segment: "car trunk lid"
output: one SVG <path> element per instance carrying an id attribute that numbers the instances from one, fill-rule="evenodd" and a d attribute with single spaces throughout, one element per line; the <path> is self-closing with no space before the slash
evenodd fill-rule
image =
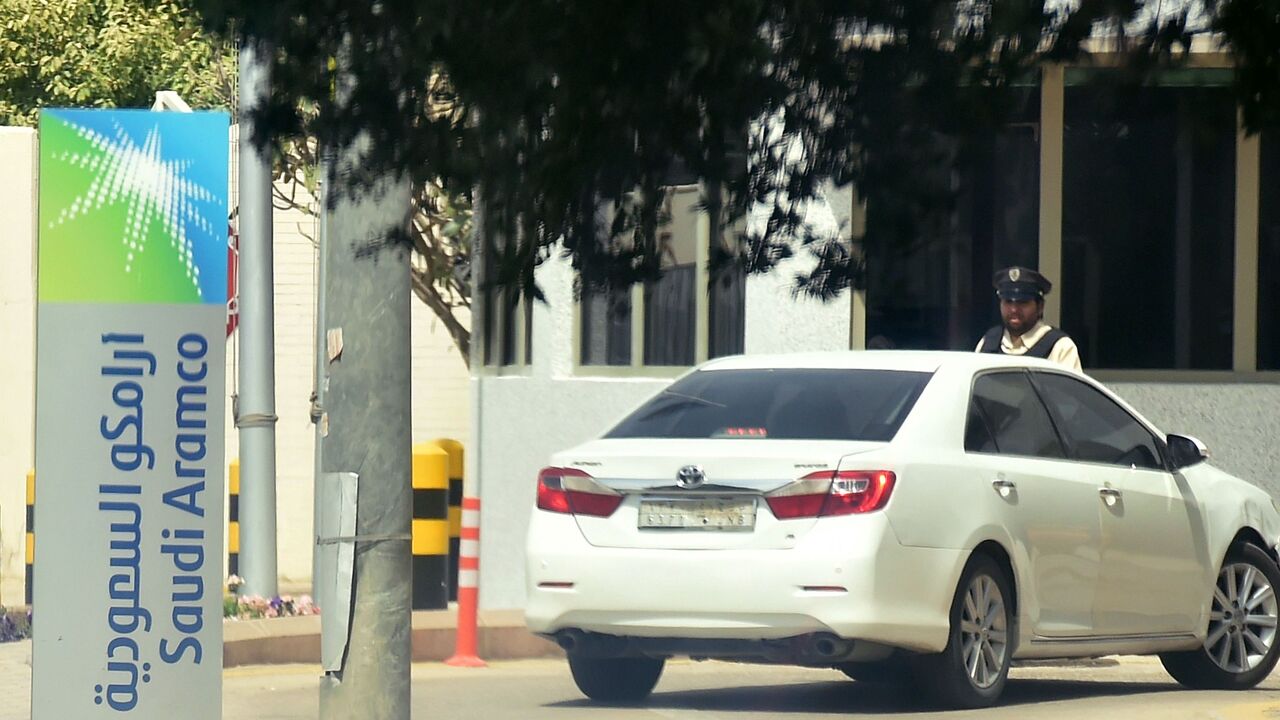
<path id="1" fill-rule="evenodd" d="M 590 544 L 605 547 L 671 549 L 790 548 L 817 520 L 813 517 L 779 520 L 773 516 L 764 495 L 813 473 L 838 469 L 842 458 L 885 447 L 882 442 L 737 439 L 672 439 L 666 440 L 604 439 L 555 456 L 555 465 L 588 473 L 595 482 L 623 495 L 623 501 L 609 517 L 575 516 L 579 527 Z"/>

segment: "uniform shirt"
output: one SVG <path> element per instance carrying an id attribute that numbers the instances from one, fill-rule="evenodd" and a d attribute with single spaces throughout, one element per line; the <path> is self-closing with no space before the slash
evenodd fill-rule
<path id="1" fill-rule="evenodd" d="M 1001 342 L 1001 350 L 1007 355 L 1023 355 L 1041 339 L 1052 328 L 1047 324 L 1039 320 L 1037 324 L 1017 338 L 1012 338 L 1007 329 L 1003 332 Z M 1063 337 L 1054 344 L 1047 359 L 1083 375 L 1077 347 L 1071 337 Z M 974 351 L 981 351 L 982 343 L 981 338 Z"/>

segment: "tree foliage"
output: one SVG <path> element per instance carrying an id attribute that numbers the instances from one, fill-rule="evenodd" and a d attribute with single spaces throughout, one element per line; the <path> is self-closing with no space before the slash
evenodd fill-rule
<path id="1" fill-rule="evenodd" d="M 172 0 L 144 3 L 137 0 L 0 0 L 0 125 L 34 125 L 41 107 L 150 107 L 157 89 L 175 90 L 194 108 L 227 108 L 230 104 L 235 62 L 226 45 L 210 36 L 185 4 Z"/>
<path id="2" fill-rule="evenodd" d="M 189 3 L 172 0 L 0 0 L 0 125 L 35 125 L 41 107 L 150 107 L 156 90 L 174 90 L 194 108 L 235 109 L 236 58 L 232 33 L 208 33 Z M 470 255 L 470 205 L 467 195 L 450 194 L 436 177 L 416 185 L 414 225 L 409 234 L 415 250 L 410 271 L 415 292 L 449 331 L 464 362 L 469 359 L 469 330 L 465 315 L 470 303 L 465 271 Z M 281 137 L 275 152 L 274 206 L 317 214 L 318 146 L 314 137 L 305 132 Z M 293 112 L 308 118 L 312 105 L 302 101 Z"/>
<path id="3" fill-rule="evenodd" d="M 430 309 L 448 332 L 461 359 L 469 366 L 471 334 L 469 316 L 471 306 L 470 277 L 472 226 L 472 213 L 469 189 L 461 193 L 450 191 L 438 177 L 427 177 L 413 185 L 411 222 L 404 235 L 411 246 L 410 273 L 411 287 L 418 299 Z M 319 144 L 313 136 L 305 135 L 282 137 L 275 154 L 273 193 L 273 205 L 279 209 L 298 210 L 317 217 L 322 211 L 320 196 L 321 153 Z"/>
<path id="4" fill-rule="evenodd" d="M 313 133 L 325 144 L 345 148 L 362 132 L 374 138 L 353 184 L 387 171 L 409 172 L 420 182 L 483 188 L 486 227 L 498 240 L 498 282 L 539 297 L 532 270 L 553 252 L 565 251 L 593 285 L 627 284 L 660 274 L 663 189 L 676 175 L 700 182 L 713 229 L 743 228 L 717 262 L 760 273 L 804 248 L 819 258 L 813 273 L 798 279 L 807 292 L 827 297 L 861 281 L 861 246 L 912 242 L 919 219 L 947 198 L 946 177 L 925 171 L 956 146 L 941 139 L 964 138 L 1000 122 L 1012 103 L 1011 88 L 1048 61 L 1083 61 L 1099 49 L 1121 53 L 1135 76 L 1182 61 L 1196 35 L 1212 35 L 1236 56 L 1241 101 L 1255 129 L 1276 119 L 1280 32 L 1274 0 L 1148 3 L 1141 0 L 1082 0 L 1076 4 L 1038 0 L 736 0 L 644 4 L 611 0 L 383 0 L 367 4 L 336 0 L 193 0 L 216 30 L 238 29 L 275 49 L 274 95 L 259 111 L 271 130 L 282 135 Z M 851 184 L 883 217 L 856 245 L 847 237 L 819 235 L 805 224 L 804 205 L 820 197 L 826 183 Z M 355 85 L 349 96 L 334 95 L 330 59 L 339 56 Z M 300 99 L 315 104 L 314 116 L 297 114 Z M 444 93 L 450 111 L 437 111 Z"/>

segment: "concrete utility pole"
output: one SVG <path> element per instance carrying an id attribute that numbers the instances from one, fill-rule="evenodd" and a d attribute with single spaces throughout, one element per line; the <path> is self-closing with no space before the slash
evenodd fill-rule
<path id="1" fill-rule="evenodd" d="M 276 476 L 274 354 L 273 254 L 270 154 L 259 153 L 252 141 L 253 127 L 248 113 L 270 92 L 269 52 L 246 41 L 239 52 L 239 201 L 240 271 L 239 334 L 240 394 L 236 422 L 240 435 L 241 485 L 239 514 L 241 535 L 240 570 L 245 583 L 241 592 L 270 598 L 277 594 Z"/>
<path id="2" fill-rule="evenodd" d="M 358 474 L 355 548 L 351 622 L 346 654 L 340 671 L 327 673 L 320 683 L 320 720 L 406 720 L 410 717 L 411 535 L 410 279 L 407 246 L 389 234 L 408 227 L 411 188 L 405 179 L 385 178 L 366 194 L 351 198 L 340 179 L 326 193 L 332 198 L 325 235 L 325 285 L 326 361 L 321 383 L 324 400 L 322 462 L 325 473 L 350 472 Z M 355 149 L 334 158 L 339 172 L 359 162 Z"/>

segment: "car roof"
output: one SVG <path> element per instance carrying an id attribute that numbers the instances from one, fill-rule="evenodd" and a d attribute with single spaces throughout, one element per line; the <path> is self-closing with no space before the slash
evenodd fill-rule
<path id="1" fill-rule="evenodd" d="M 987 369 L 1010 367 L 1014 368 L 1063 369 L 1057 365 L 1045 360 L 1004 355 L 957 351 L 872 350 L 868 351 L 834 351 L 730 356 L 710 361 L 697 369 L 706 371 L 786 368 L 891 370 L 917 372 L 936 372 L 944 367 L 950 367 L 956 370 L 974 372 Z"/>

